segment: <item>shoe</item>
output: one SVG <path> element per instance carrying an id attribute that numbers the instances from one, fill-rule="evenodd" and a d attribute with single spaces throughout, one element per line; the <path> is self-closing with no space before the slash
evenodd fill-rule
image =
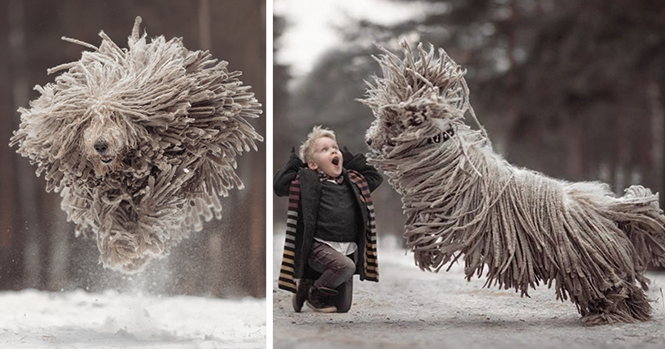
<path id="1" fill-rule="evenodd" d="M 313 283 L 313 280 L 307 279 L 301 279 L 298 284 L 298 288 L 296 293 L 292 297 L 292 302 L 293 308 L 295 312 L 300 312 L 307 298 L 308 294 L 310 288 Z"/>
<path id="2" fill-rule="evenodd" d="M 309 288 L 309 291 L 306 303 L 308 307 L 309 307 L 316 312 L 326 313 L 330 313 L 337 312 L 337 308 L 333 304 L 333 298 L 338 295 L 338 291 L 325 287 L 317 287 L 313 285 Z"/>

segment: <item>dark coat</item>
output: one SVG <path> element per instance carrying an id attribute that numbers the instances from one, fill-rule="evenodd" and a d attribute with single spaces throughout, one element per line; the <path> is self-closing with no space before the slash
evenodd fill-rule
<path id="1" fill-rule="evenodd" d="M 287 164 L 279 169 L 274 177 L 273 184 L 274 193 L 278 196 L 288 196 L 291 182 L 299 175 L 301 183 L 301 194 L 296 233 L 296 254 L 294 270 L 294 278 L 318 279 L 319 273 L 310 268 L 307 262 L 314 238 L 314 233 L 316 228 L 317 216 L 321 194 L 321 185 L 318 174 L 306 166 L 293 152 Z M 364 155 L 360 154 L 353 156 L 347 152 L 344 156 L 342 175 L 344 179 L 344 185 L 350 186 L 355 193 L 356 203 L 355 207 L 360 211 L 362 219 L 358 231 L 364 233 L 369 219 L 366 207 L 360 200 L 360 189 L 349 180 L 348 170 L 354 170 L 363 176 L 367 182 L 370 192 L 374 191 L 383 181 L 382 177 L 374 167 L 367 164 Z M 362 281 L 365 277 L 363 267 L 364 261 L 364 253 L 356 253 L 356 274 L 360 274 Z M 358 234 L 356 242 L 358 246 L 358 251 L 365 251 L 365 234 Z"/>

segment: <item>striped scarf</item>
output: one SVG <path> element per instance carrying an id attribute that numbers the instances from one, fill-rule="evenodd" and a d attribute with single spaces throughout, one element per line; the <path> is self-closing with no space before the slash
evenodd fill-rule
<path id="1" fill-rule="evenodd" d="M 278 288 L 296 293 L 297 287 L 294 276 L 296 241 L 296 233 L 298 217 L 298 212 L 300 205 L 300 178 L 298 175 L 291 183 L 289 193 L 289 198 L 286 233 L 283 256 L 278 282 Z M 369 188 L 365 178 L 356 171 L 349 170 L 348 173 L 350 181 L 359 188 L 361 193 L 360 200 L 366 205 L 368 212 L 368 219 L 365 231 L 364 270 L 366 280 L 378 282 L 378 271 L 377 238 L 375 220 L 375 215 Z"/>

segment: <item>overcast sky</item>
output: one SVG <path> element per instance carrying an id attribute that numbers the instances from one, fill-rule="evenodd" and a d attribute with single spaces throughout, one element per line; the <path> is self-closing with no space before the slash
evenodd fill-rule
<path id="1" fill-rule="evenodd" d="M 288 28 L 275 46 L 281 50 L 276 51 L 274 59 L 279 63 L 292 66 L 290 72 L 296 79 L 308 73 L 313 67 L 321 53 L 330 47 L 340 43 L 341 39 L 334 28 L 348 25 L 350 21 L 364 19 L 381 24 L 392 24 L 423 16 L 426 10 L 433 5 L 417 2 L 393 2 L 382 0 L 274 0 L 274 14 L 283 16 L 287 19 Z"/>

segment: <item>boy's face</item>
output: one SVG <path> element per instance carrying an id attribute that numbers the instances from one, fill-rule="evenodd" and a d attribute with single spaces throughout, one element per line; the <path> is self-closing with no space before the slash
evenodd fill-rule
<path id="1" fill-rule="evenodd" d="M 308 167 L 312 170 L 320 170 L 332 177 L 338 177 L 342 171 L 343 157 L 335 140 L 328 137 L 320 137 L 314 141 L 312 155 L 312 159 L 308 161 Z"/>

